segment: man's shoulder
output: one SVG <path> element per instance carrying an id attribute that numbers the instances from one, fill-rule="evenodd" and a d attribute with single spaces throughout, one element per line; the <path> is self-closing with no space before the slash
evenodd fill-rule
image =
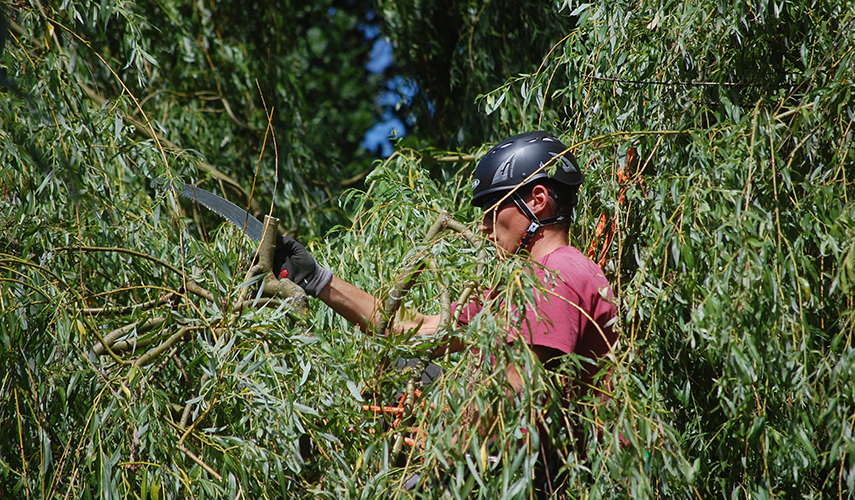
<path id="1" fill-rule="evenodd" d="M 586 275 L 599 276 L 605 279 L 604 274 L 597 264 L 595 263 L 575 247 L 567 245 L 568 246 L 562 246 L 538 260 L 539 264 L 548 269 L 561 273 L 562 275 L 566 273 L 575 275 L 580 274 Z"/>
<path id="2" fill-rule="evenodd" d="M 562 246 L 538 261 L 542 268 L 544 275 L 550 272 L 555 273 L 557 278 L 577 294 L 582 295 L 592 294 L 601 295 L 611 295 L 611 287 L 605 275 L 599 266 L 576 248 L 571 246 Z"/>

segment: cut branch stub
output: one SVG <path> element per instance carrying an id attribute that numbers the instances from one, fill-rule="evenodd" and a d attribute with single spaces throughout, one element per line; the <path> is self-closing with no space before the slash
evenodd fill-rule
<path id="1" fill-rule="evenodd" d="M 276 250 L 278 219 L 267 215 L 264 221 L 264 232 L 257 253 L 257 263 L 247 273 L 246 281 L 261 274 L 265 275 L 261 283 L 262 291 L 262 297 L 270 297 L 282 299 L 288 302 L 297 314 L 304 316 L 308 314 L 308 300 L 303 289 L 288 279 L 280 279 L 275 273 L 272 267 Z M 245 304 L 243 292 L 238 303 Z M 260 307 L 264 307 L 270 301 L 261 301 Z"/>

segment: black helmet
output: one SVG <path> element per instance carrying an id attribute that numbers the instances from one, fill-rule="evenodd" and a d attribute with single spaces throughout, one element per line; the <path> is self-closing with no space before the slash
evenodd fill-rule
<path id="1" fill-rule="evenodd" d="M 473 192 L 472 206 L 483 207 L 490 194 L 507 191 L 521 185 L 548 178 L 570 187 L 579 186 L 584 180 L 575 158 L 557 138 L 546 132 L 536 131 L 521 134 L 508 138 L 490 149 L 477 165 L 473 178 L 472 188 Z"/>

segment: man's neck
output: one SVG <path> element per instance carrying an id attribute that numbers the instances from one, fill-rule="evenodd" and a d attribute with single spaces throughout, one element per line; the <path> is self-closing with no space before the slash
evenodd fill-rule
<path id="1" fill-rule="evenodd" d="M 561 247 L 569 245 L 569 236 L 567 232 L 563 227 L 557 226 L 544 226 L 538 233 L 532 241 L 530 249 L 530 258 L 537 261 Z"/>

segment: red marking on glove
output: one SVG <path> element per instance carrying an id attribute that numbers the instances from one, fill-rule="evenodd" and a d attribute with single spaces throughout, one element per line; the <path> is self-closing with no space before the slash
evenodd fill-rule
<path id="1" fill-rule="evenodd" d="M 280 272 L 280 279 L 284 279 L 287 278 L 289 273 L 288 270 L 284 269 L 283 268 Z"/>

